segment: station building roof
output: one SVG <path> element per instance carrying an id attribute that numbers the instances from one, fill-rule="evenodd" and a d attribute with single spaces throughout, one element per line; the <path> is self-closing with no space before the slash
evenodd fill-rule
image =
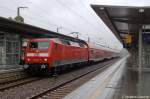
<path id="1" fill-rule="evenodd" d="M 149 31 L 149 27 L 150 27 L 148 24 L 150 24 L 150 7 L 145 7 L 129 6 L 120 6 L 104 5 L 97 5 L 93 4 L 95 5 L 91 5 L 94 10 L 96 13 L 103 21 L 111 30 L 114 34 L 120 41 L 120 42 L 124 42 L 123 41 L 121 37 L 121 33 L 133 33 L 134 35 L 138 34 L 139 30 L 140 29 L 141 29 L 143 24 L 144 24 L 148 27 L 144 29 L 147 31 Z"/>
<path id="2" fill-rule="evenodd" d="M 10 20 L 6 18 L 0 17 L 0 30 L 3 31 L 7 32 L 12 33 L 18 34 L 25 37 L 41 37 L 46 38 L 44 37 L 49 38 L 47 37 L 54 38 L 52 37 L 57 38 L 65 39 L 78 42 L 82 42 L 84 43 L 86 42 L 80 39 L 75 38 L 61 34 L 57 33 L 53 31 L 48 30 L 38 27 L 24 23 L 17 22 L 12 20 Z"/>

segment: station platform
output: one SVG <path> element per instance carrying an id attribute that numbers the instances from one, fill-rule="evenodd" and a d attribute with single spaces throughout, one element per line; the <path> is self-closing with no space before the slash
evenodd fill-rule
<path id="1" fill-rule="evenodd" d="M 125 74 L 126 68 L 126 64 L 128 56 L 128 55 L 122 58 L 111 66 L 106 69 L 106 70 L 102 72 L 98 75 L 90 80 L 86 83 L 81 86 L 63 98 L 66 99 L 120 99 L 122 98 L 118 98 L 120 94 L 121 86 L 122 82 L 122 78 Z"/>
<path id="2" fill-rule="evenodd" d="M 24 78 L 27 76 L 25 72 L 24 71 L 23 66 L 19 65 L 17 66 L 4 66 L 6 67 L 1 66 L 0 71 L 0 83 L 4 83 L 7 82 L 19 79 Z"/>

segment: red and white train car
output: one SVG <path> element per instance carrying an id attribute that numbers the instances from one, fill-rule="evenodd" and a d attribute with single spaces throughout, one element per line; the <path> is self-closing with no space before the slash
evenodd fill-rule
<path id="1" fill-rule="evenodd" d="M 101 45 L 99 45 L 90 43 L 88 44 L 89 46 L 89 60 L 92 61 L 96 62 L 99 61 L 106 59 L 110 59 L 114 57 L 117 57 L 118 55 L 118 53 L 111 49 L 103 46 Z"/>
<path id="2" fill-rule="evenodd" d="M 63 39 L 55 38 L 42 38 L 38 39 L 32 39 L 28 41 L 27 47 L 25 51 L 25 66 L 24 64 L 25 69 L 26 69 L 32 72 L 34 71 L 38 72 L 42 72 L 40 71 L 47 73 L 54 71 L 56 72 L 56 70 L 63 68 L 67 65 L 81 63 L 87 63 L 91 61 L 93 62 L 95 61 L 99 61 L 108 58 L 114 57 L 113 54 L 113 52 L 105 49 L 101 47 L 98 47 L 92 46 L 86 43 L 71 41 Z"/>

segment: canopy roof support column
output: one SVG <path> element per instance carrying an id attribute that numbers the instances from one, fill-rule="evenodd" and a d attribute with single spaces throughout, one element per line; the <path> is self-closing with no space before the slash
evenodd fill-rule
<path id="1" fill-rule="evenodd" d="M 142 92 L 141 93 L 142 83 L 142 66 L 143 68 L 142 59 L 142 48 L 143 44 L 142 39 L 142 26 L 141 24 L 139 31 L 139 39 L 138 46 L 139 44 L 138 49 L 138 61 L 139 59 L 138 64 L 138 85 L 137 83 L 138 87 L 138 96 L 140 96 Z"/>
<path id="2" fill-rule="evenodd" d="M 143 72 L 142 71 L 142 25 L 139 30 L 139 42 L 138 46 L 139 44 L 138 51 L 138 57 L 139 61 L 138 66 L 139 73 Z"/>

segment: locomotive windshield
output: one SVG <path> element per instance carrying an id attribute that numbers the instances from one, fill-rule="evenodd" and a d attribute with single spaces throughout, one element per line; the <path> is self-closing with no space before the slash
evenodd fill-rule
<path id="1" fill-rule="evenodd" d="M 48 49 L 49 47 L 49 42 L 30 42 L 29 47 L 29 48 L 34 49 Z"/>

